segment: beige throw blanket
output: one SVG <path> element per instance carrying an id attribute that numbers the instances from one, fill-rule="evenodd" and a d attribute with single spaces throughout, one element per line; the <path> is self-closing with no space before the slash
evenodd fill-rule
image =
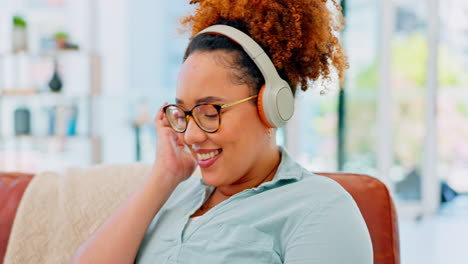
<path id="1" fill-rule="evenodd" d="M 10 238 L 5 259 L 5 264 L 52 263 L 69 263 L 72 256 L 81 243 L 85 240 L 103 223 L 125 198 L 130 195 L 149 173 L 151 168 L 150 164 L 137 164 L 102 166 L 87 168 L 76 168 L 70 169 L 63 173 L 45 172 L 38 175 L 33 179 L 25 192 L 17 212 Z"/>

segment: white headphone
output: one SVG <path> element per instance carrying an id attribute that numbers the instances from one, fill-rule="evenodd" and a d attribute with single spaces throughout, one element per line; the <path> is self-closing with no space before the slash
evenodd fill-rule
<path id="1" fill-rule="evenodd" d="M 274 65 L 268 56 L 256 41 L 243 32 L 233 27 L 225 25 L 213 25 L 199 32 L 197 35 L 204 34 L 212 34 L 225 36 L 240 45 L 251 58 L 260 70 L 265 80 L 265 84 L 260 90 L 257 101 L 259 114 L 263 122 L 269 127 L 281 127 L 291 118 L 294 112 L 294 99 L 292 91 L 288 83 L 280 77 Z"/>

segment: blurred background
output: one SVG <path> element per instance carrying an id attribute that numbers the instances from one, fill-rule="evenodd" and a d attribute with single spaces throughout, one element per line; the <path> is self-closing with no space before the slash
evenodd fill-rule
<path id="1" fill-rule="evenodd" d="M 402 263 L 466 263 L 468 255 L 464 247 L 468 242 L 468 104 L 468 0 L 344 0 L 342 4 L 347 23 L 341 39 L 349 57 L 350 67 L 341 91 L 337 80 L 316 82 L 313 90 L 298 94 L 295 118 L 277 134 L 278 144 L 285 145 L 303 166 L 313 171 L 340 171 L 365 173 L 381 179 L 393 193 L 400 219 Z M 191 10 L 188 1 L 117 0 L 0 0 L 0 171 L 20 171 L 37 173 L 46 170 L 62 170 L 71 166 L 87 166 L 103 163 L 153 162 L 156 141 L 152 123 L 153 118 L 162 102 L 174 102 L 176 77 L 180 66 L 188 35 L 179 33 L 178 19 Z"/>

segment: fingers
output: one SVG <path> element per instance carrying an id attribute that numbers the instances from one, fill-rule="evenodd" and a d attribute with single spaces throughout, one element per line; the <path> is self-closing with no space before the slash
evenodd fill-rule
<path id="1" fill-rule="evenodd" d="M 156 116 L 156 120 L 164 120 L 162 119 L 166 116 L 165 115 L 163 110 L 164 106 L 168 105 L 167 101 L 166 103 L 165 101 L 161 107 L 160 107 Z"/>
<path id="2" fill-rule="evenodd" d="M 160 108 L 157 113 L 155 118 L 155 122 L 156 128 L 161 127 L 170 127 L 170 125 L 167 119 L 163 110 L 164 106 L 168 105 L 168 103 L 166 101 Z"/>

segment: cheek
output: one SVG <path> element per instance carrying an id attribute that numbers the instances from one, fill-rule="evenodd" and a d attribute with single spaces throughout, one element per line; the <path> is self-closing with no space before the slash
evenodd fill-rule
<path id="1" fill-rule="evenodd" d="M 221 129 L 217 132 L 213 134 L 209 135 L 210 140 L 224 148 L 229 146 L 230 145 L 237 143 L 244 137 L 239 128 L 239 126 L 225 125 L 223 125 Z"/>
<path id="2" fill-rule="evenodd" d="M 213 140 L 220 143 L 231 143 L 237 146 L 246 145 L 255 145 L 260 139 L 264 130 L 264 126 L 263 125 L 258 117 L 256 112 L 249 111 L 243 115 L 226 117 L 223 121 L 221 129 L 218 133 L 213 134 Z"/>

